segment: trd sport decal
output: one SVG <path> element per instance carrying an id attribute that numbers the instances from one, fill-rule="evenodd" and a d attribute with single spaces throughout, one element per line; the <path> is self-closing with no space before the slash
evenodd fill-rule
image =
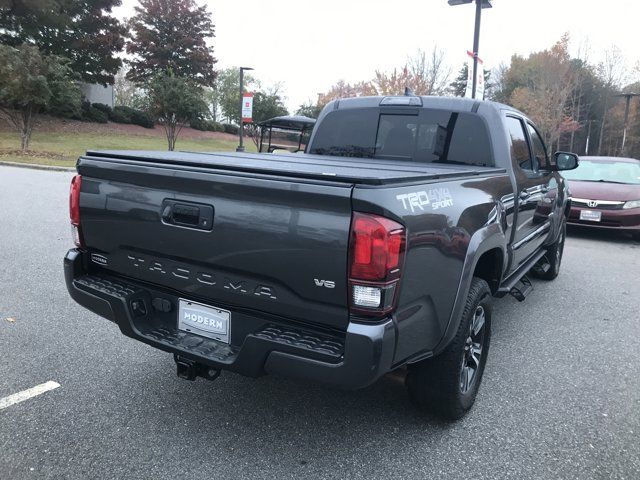
<path id="1" fill-rule="evenodd" d="M 421 191 L 402 194 L 396 196 L 397 200 L 401 201 L 405 210 L 409 210 L 414 213 L 417 210 L 423 211 L 428 208 L 432 210 L 437 210 L 441 208 L 449 207 L 453 206 L 453 199 L 448 188 L 438 188 L 427 191 Z"/>

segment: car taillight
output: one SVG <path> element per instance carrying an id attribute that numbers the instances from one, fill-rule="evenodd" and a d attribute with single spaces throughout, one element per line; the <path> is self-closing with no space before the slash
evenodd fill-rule
<path id="1" fill-rule="evenodd" d="M 394 308 L 397 286 L 401 273 L 404 256 L 406 237 L 406 230 L 401 224 L 384 217 L 366 213 L 354 212 L 352 219 L 350 238 L 349 276 L 350 294 L 350 307 L 354 313 L 370 316 L 379 316 L 387 313 Z"/>
<path id="2" fill-rule="evenodd" d="M 69 201 L 69 209 L 73 240 L 75 245 L 79 247 L 83 247 L 83 240 L 80 225 L 80 210 L 79 206 L 82 177 L 79 175 L 75 175 L 71 181 Z"/>

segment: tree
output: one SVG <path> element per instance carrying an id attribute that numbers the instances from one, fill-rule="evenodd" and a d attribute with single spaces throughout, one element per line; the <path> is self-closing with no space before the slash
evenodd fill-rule
<path id="1" fill-rule="evenodd" d="M 318 94 L 318 106 L 323 107 L 331 101 L 342 98 L 357 97 L 361 96 L 378 95 L 375 86 L 369 81 L 363 81 L 353 84 L 348 83 L 343 80 L 340 80 L 330 88 L 327 93 Z"/>
<path id="2" fill-rule="evenodd" d="M 435 46 L 429 53 L 419 50 L 415 56 L 409 58 L 403 67 L 394 69 L 391 73 L 375 71 L 375 77 L 372 82 L 378 95 L 401 95 L 407 86 L 415 95 L 440 95 L 444 93 L 447 87 L 451 73 L 451 68 L 446 65 L 444 51 Z"/>
<path id="3" fill-rule="evenodd" d="M 34 116 L 44 108 L 64 108 L 79 110 L 80 102 L 80 92 L 73 80 L 73 73 L 68 64 L 68 60 L 52 55 L 42 55 L 37 46 L 23 45 L 16 48 L 0 44 L 0 115 L 9 123 L 20 132 L 22 152 L 28 149 L 34 125 Z"/>
<path id="4" fill-rule="evenodd" d="M 112 84 L 122 61 L 117 55 L 123 49 L 125 29 L 119 21 L 110 15 L 112 8 L 121 4 L 121 0 L 10 0 L 0 2 L 0 43 L 16 47 L 25 43 L 37 46 L 43 54 L 60 56 L 69 59 L 69 67 L 80 76 L 81 80 L 92 83 Z"/>
<path id="5" fill-rule="evenodd" d="M 239 68 L 235 67 L 231 67 L 221 71 L 219 73 L 215 88 L 217 92 L 217 100 L 223 117 L 229 122 L 240 123 L 240 110 L 239 85 L 240 81 L 239 74 Z M 250 74 L 245 72 L 243 78 L 244 91 L 256 90 L 260 88 L 259 82 Z"/>
<path id="6" fill-rule="evenodd" d="M 323 107 L 318 104 L 314 104 L 310 102 L 308 102 L 299 106 L 296 112 L 296 115 L 299 115 L 317 119 L 322 110 Z"/>
<path id="7" fill-rule="evenodd" d="M 173 152 L 178 137 L 183 127 L 206 113 L 207 107 L 203 99 L 202 87 L 196 84 L 192 80 L 177 76 L 171 70 L 157 73 L 147 84 L 149 107 L 150 111 L 156 120 L 164 129 L 168 144 L 168 150 Z"/>
<path id="8" fill-rule="evenodd" d="M 496 96 L 508 99 L 508 103 L 528 114 L 536 123 L 544 137 L 546 144 L 550 146 L 555 142 L 559 142 L 562 134 L 580 127 L 571 116 L 569 101 L 575 85 L 574 71 L 568 51 L 569 38 L 566 33 L 552 48 L 539 52 L 532 53 L 527 59 L 514 54 L 511 60 L 511 64 L 501 80 L 503 90 Z"/>
<path id="9" fill-rule="evenodd" d="M 597 75 L 602 82 L 605 89 L 604 102 L 602 118 L 600 126 L 600 132 L 598 146 L 598 155 L 602 155 L 602 150 L 609 103 L 610 93 L 619 89 L 620 85 L 625 80 L 624 61 L 620 49 L 614 46 L 605 52 L 605 58 L 596 68 Z"/>
<path id="10" fill-rule="evenodd" d="M 464 97 L 466 92 L 467 87 L 468 75 L 469 68 L 467 63 L 465 63 L 459 72 L 455 80 L 449 84 L 449 92 L 455 96 L 460 97 Z M 485 89 L 485 98 L 488 97 L 487 92 L 491 89 L 492 85 L 490 83 L 491 71 L 485 69 L 483 70 Z"/>
<path id="11" fill-rule="evenodd" d="M 122 69 L 115 75 L 114 89 L 115 105 L 120 106 L 124 106 L 143 110 L 147 107 L 146 103 L 145 92 L 137 84 L 126 78 L 126 69 Z"/>
<path id="12" fill-rule="evenodd" d="M 138 82 L 143 82 L 154 76 L 156 72 L 171 69 L 177 77 L 188 79 L 192 82 L 204 86 L 212 86 L 216 78 L 214 66 L 217 61 L 213 55 L 213 49 L 207 44 L 208 40 L 214 37 L 214 26 L 210 14 L 205 6 L 198 6 L 194 0 L 140 0 L 139 6 L 135 7 L 136 14 L 130 21 L 131 39 L 127 42 L 126 51 L 134 57 L 129 63 L 131 67 L 127 77 Z"/>
<path id="13" fill-rule="evenodd" d="M 272 93 L 257 92 L 254 94 L 253 105 L 253 122 L 258 123 L 271 118 L 279 116 L 288 115 L 288 111 L 284 105 L 280 95 Z"/>
<path id="14" fill-rule="evenodd" d="M 279 86 L 270 92 L 258 92 L 254 93 L 253 102 L 253 115 L 251 124 L 246 125 L 247 134 L 253 141 L 257 148 L 259 147 L 260 131 L 259 123 L 278 116 L 288 115 L 288 111 L 284 105 L 278 92 Z"/>

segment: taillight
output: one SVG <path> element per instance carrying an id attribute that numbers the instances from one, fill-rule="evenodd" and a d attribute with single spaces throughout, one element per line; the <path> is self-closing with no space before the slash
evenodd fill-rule
<path id="1" fill-rule="evenodd" d="M 75 246 L 83 247 L 83 241 L 80 226 L 80 210 L 79 206 L 82 177 L 79 175 L 75 175 L 71 181 L 69 201 L 69 206 L 70 218 L 72 229 L 72 235 Z"/>
<path id="2" fill-rule="evenodd" d="M 385 314 L 394 308 L 397 286 L 401 274 L 406 238 L 405 228 L 400 224 L 387 218 L 377 215 L 355 212 L 352 218 L 350 240 L 349 277 L 351 310 L 359 314 L 374 316 Z"/>

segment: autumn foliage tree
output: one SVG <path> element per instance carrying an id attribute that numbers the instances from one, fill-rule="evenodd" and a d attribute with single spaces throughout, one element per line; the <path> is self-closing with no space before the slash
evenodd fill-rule
<path id="1" fill-rule="evenodd" d="M 42 54 L 63 57 L 69 60 L 68 66 L 83 80 L 90 83 L 112 84 L 116 73 L 122 64 L 121 59 L 117 55 L 123 48 L 125 30 L 119 21 L 111 15 L 112 8 L 121 4 L 121 0 L 5 0 L 0 2 L 0 43 L 16 47 L 26 43 L 37 46 Z"/>
<path id="2" fill-rule="evenodd" d="M 216 78 L 215 64 L 217 60 L 213 57 L 213 49 L 207 44 L 208 40 L 214 37 L 214 27 L 211 15 L 205 6 L 198 6 L 194 0 L 140 0 L 139 5 L 135 7 L 136 14 L 129 22 L 131 37 L 126 46 L 126 52 L 133 56 L 127 76 L 132 80 L 142 83 L 150 79 L 159 71 L 172 70 L 174 77 L 181 77 L 202 86 L 212 86 Z"/>
<path id="3" fill-rule="evenodd" d="M 371 80 L 358 82 L 352 84 L 341 80 L 336 83 L 325 93 L 319 95 L 317 107 L 322 107 L 333 100 L 341 98 L 375 95 L 389 96 L 394 95 L 402 95 L 407 87 L 416 95 L 441 95 L 446 91 L 451 73 L 451 69 L 446 62 L 444 51 L 435 46 L 430 52 L 419 51 L 413 57 L 409 57 L 403 65 L 390 71 L 376 70 Z"/>
<path id="4" fill-rule="evenodd" d="M 502 81 L 506 89 L 499 94 L 506 98 L 506 102 L 528 114 L 536 123 L 545 138 L 545 142 L 550 145 L 558 142 L 561 135 L 579 127 L 572 117 L 568 104 L 575 85 L 575 78 L 570 56 L 568 52 L 569 40 L 568 35 L 564 35 L 556 44 L 549 49 L 533 53 L 526 58 L 514 55 L 511 60 L 511 64 Z"/>

